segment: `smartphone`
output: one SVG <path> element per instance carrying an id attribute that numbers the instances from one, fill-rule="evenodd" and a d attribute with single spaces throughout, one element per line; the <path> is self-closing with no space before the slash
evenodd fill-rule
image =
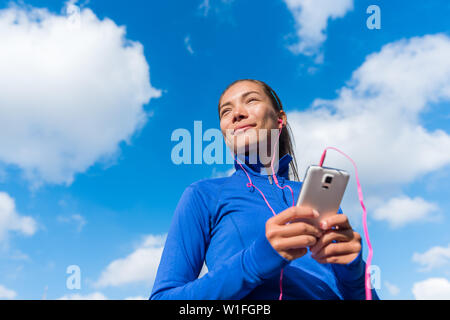
<path id="1" fill-rule="evenodd" d="M 307 168 L 301 188 L 299 197 L 296 205 L 315 209 L 319 212 L 320 216 L 314 219 L 301 219 L 301 221 L 308 220 L 306 221 L 318 227 L 321 220 L 331 215 L 337 214 L 350 177 L 346 171 L 334 168 L 324 167 L 312 165 Z"/>

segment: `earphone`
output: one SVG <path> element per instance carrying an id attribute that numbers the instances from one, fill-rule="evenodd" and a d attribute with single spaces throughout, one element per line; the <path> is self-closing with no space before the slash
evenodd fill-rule
<path id="1" fill-rule="evenodd" d="M 275 154 L 276 147 L 278 143 L 279 139 L 283 127 L 282 125 L 280 129 L 279 127 L 278 137 L 276 142 L 272 151 L 271 168 L 272 172 L 272 176 L 275 183 L 280 189 L 289 188 L 291 192 L 292 198 L 292 206 L 295 206 L 295 200 L 293 191 L 291 187 L 287 184 L 283 187 L 279 186 L 277 177 L 274 173 L 273 167 L 273 163 Z M 276 213 L 270 205 L 263 193 L 259 188 L 254 185 L 250 177 L 247 172 L 242 165 L 237 159 L 234 154 L 233 152 L 232 154 L 235 159 L 247 176 L 247 177 L 249 181 L 250 182 L 245 185 L 250 188 L 253 187 L 257 189 L 262 196 L 266 204 L 272 212 L 275 217 Z M 280 282 L 279 280 L 280 288 L 280 292 L 279 299 L 277 300 L 282 300 L 282 294 L 283 296 L 282 287 L 283 269 L 281 269 L 280 276 Z M 277 122 L 283 124 L 283 119 L 279 118 Z"/>
<path id="2" fill-rule="evenodd" d="M 373 250 L 370 242 L 367 225 L 367 214 L 366 209 L 363 202 L 363 198 L 361 186 L 359 180 L 357 168 L 355 162 L 347 155 L 338 149 L 333 147 L 327 147 L 324 151 L 319 162 L 319 166 L 323 166 L 323 163 L 325 159 L 327 149 L 333 149 L 339 152 L 345 156 L 351 161 L 354 166 L 356 175 L 356 180 L 358 188 L 358 195 L 363 211 L 363 225 L 365 238 L 368 245 L 368 252 L 369 252 L 365 270 L 365 292 L 366 300 L 372 300 L 370 273 L 370 267 L 373 254 Z M 275 183 L 280 189 L 289 188 L 291 192 L 293 201 L 292 206 L 295 206 L 295 201 L 293 191 L 291 187 L 287 184 L 283 187 L 279 186 L 277 177 L 274 173 L 273 166 L 273 162 L 275 154 L 274 151 L 276 149 L 283 126 L 279 129 L 278 138 L 275 144 L 274 148 L 271 162 L 272 176 Z M 276 214 L 275 212 L 268 202 L 261 190 L 254 185 L 250 177 L 244 168 L 241 164 L 233 154 L 233 156 L 238 163 L 246 174 L 249 181 L 246 185 L 248 187 L 254 187 L 259 191 L 263 198 L 266 204 L 275 216 Z M 282 287 L 283 269 L 281 269 L 280 276 L 280 291 L 279 300 L 282 300 Z M 277 122 L 283 124 L 283 120 L 279 118 Z"/>
<path id="3" fill-rule="evenodd" d="M 280 131 L 282 127 L 283 128 L 284 127 L 283 122 L 283 121 L 280 117 L 278 120 L 278 123 L 282 125 L 280 129 Z"/>
<path id="4" fill-rule="evenodd" d="M 350 157 L 340 150 L 334 147 L 327 147 L 323 152 L 319 164 L 321 168 L 325 159 L 326 153 L 328 149 L 332 149 L 338 151 L 350 160 L 354 166 L 358 192 L 358 195 L 363 212 L 363 226 L 365 238 L 366 242 L 368 246 L 368 256 L 365 271 L 365 290 L 366 300 L 372 300 L 371 284 L 370 275 L 370 269 L 373 253 L 373 251 L 369 236 L 367 224 L 367 212 L 365 206 L 363 202 L 363 197 L 361 185 L 359 179 L 358 172 L 356 164 Z"/>

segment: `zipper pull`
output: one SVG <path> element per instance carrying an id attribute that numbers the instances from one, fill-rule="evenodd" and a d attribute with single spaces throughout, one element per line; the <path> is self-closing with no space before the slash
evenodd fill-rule
<path id="1" fill-rule="evenodd" d="M 271 175 L 268 175 L 268 177 L 270 184 L 273 184 L 272 177 Z"/>

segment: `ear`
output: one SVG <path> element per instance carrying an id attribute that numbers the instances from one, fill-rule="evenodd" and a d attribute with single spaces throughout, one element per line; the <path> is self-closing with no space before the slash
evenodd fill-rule
<path id="1" fill-rule="evenodd" d="M 286 124 L 287 118 L 285 112 L 281 110 L 279 116 L 278 121 L 279 129 L 283 128 Z"/>

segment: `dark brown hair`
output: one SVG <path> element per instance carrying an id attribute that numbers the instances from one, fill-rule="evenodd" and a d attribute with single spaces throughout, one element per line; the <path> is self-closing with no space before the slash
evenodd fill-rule
<path id="1" fill-rule="evenodd" d="M 285 131 L 283 129 L 280 136 L 279 145 L 279 156 L 280 158 L 289 153 L 293 158 L 290 163 L 290 167 L 293 177 L 295 181 L 300 181 L 299 179 L 296 159 L 294 151 L 294 147 L 295 143 L 293 137 L 291 128 L 288 122 L 286 121 Z M 253 79 L 240 79 L 235 81 L 228 85 L 222 93 L 219 100 L 219 109 L 220 107 L 220 102 L 225 92 L 232 86 L 237 83 L 244 81 L 249 81 L 261 85 L 264 91 L 270 100 L 274 109 L 277 111 L 284 110 L 280 99 L 276 93 L 269 85 L 262 81 Z"/>

